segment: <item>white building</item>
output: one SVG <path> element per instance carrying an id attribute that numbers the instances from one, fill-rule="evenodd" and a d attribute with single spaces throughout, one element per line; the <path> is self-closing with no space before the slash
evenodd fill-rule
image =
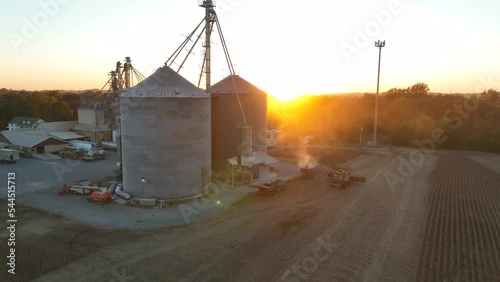
<path id="1" fill-rule="evenodd" d="M 33 118 L 21 116 L 20 116 L 13 118 L 8 124 L 8 131 L 18 131 L 29 130 L 33 130 L 37 129 L 40 125 L 46 122 L 42 120 L 43 119 L 37 117 Z"/>

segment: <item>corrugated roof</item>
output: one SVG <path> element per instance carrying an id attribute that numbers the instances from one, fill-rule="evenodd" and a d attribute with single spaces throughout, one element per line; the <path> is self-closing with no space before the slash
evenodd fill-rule
<path id="1" fill-rule="evenodd" d="M 21 120 L 23 120 L 27 117 L 21 116 L 17 116 L 15 117 L 9 121 L 9 124 L 17 124 L 21 122 L 23 121 Z"/>
<path id="2" fill-rule="evenodd" d="M 46 131 L 47 132 L 63 132 L 68 131 L 75 126 L 78 122 L 76 121 L 62 121 L 60 122 L 46 122 L 42 124 L 38 128 L 38 129 L 42 129 Z"/>
<path id="3" fill-rule="evenodd" d="M 65 141 L 60 139 L 49 136 L 45 131 L 41 130 L 34 130 L 32 131 L 5 131 L 1 133 L 9 142 L 10 144 L 23 147 L 32 148 L 42 143 L 45 145 L 47 145 L 51 143 L 56 144 L 61 144 L 66 143 Z"/>
<path id="4" fill-rule="evenodd" d="M 15 124 L 19 126 L 30 126 L 38 122 L 39 121 L 44 122 L 41 118 L 37 117 L 32 117 L 16 116 L 18 117 L 14 117 L 10 122 L 9 120 L 9 124 Z"/>
<path id="5" fill-rule="evenodd" d="M 62 132 L 48 132 L 49 135 L 60 139 L 65 140 L 80 139 L 85 138 L 87 137 L 83 135 L 75 132 L 68 131 L 64 131 Z"/>
<path id="6" fill-rule="evenodd" d="M 177 73 L 168 66 L 163 66 L 150 76 L 135 86 L 127 90 L 120 97 L 140 97 L 163 98 L 209 98 L 210 96 Z"/>
<path id="7" fill-rule="evenodd" d="M 263 152 L 257 151 L 251 153 L 253 154 L 249 157 L 242 156 L 241 159 L 241 164 L 244 166 L 248 167 L 252 167 L 258 164 L 262 164 L 269 165 L 280 161 L 272 157 Z M 230 165 L 236 165 L 238 164 L 237 157 L 234 157 L 227 160 L 232 164 Z"/>
<path id="8" fill-rule="evenodd" d="M 209 89 L 209 93 L 213 94 L 220 93 L 225 93 L 223 94 L 232 93 L 236 93 L 236 90 L 237 89 L 238 94 L 266 94 L 264 91 L 242 78 L 238 74 L 233 76 L 229 76 L 225 78 L 219 82 L 213 85 Z M 234 83 L 232 82 L 234 77 Z M 236 89 L 235 88 L 234 85 L 236 85 Z"/>
<path id="9" fill-rule="evenodd" d="M 97 132 L 104 131 L 102 132 L 111 131 L 111 127 L 110 129 L 109 125 L 101 125 L 83 124 L 77 124 L 72 130 L 78 131 Z"/>
<path id="10" fill-rule="evenodd" d="M 4 135 L 0 133 L 0 143 L 10 144 L 10 141 L 4 136 L 2 136 Z M 7 132 L 9 131 L 5 131 L 3 132 Z"/>

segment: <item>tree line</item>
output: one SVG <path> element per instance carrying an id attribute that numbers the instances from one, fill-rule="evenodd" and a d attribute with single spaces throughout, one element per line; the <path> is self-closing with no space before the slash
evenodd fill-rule
<path id="1" fill-rule="evenodd" d="M 476 94 L 431 94 L 426 83 L 417 83 L 407 88 L 393 88 L 379 95 L 378 128 L 378 143 L 397 146 L 416 146 L 425 140 L 437 137 L 439 142 L 435 142 L 438 148 L 476 150 L 500 152 L 500 92 L 492 89 Z M 375 94 L 363 94 L 361 95 L 307 95 L 286 103 L 278 103 L 270 97 L 269 112 L 269 128 L 278 128 L 287 131 L 286 142 L 296 143 L 305 136 L 314 135 L 314 141 L 319 142 L 343 144 L 356 144 L 370 142 L 373 137 L 375 102 Z M 10 120 L 17 116 L 39 117 L 47 122 L 58 121 L 77 120 L 78 108 L 83 99 L 90 101 L 97 99 L 103 100 L 106 94 L 99 91 L 87 91 L 79 94 L 62 91 L 24 91 L 0 89 L 0 125 L 5 129 Z"/>
<path id="2" fill-rule="evenodd" d="M 0 90 L 0 125 L 4 130 L 11 119 L 17 116 L 38 117 L 47 122 L 78 120 L 78 107 L 83 99 L 91 100 L 96 99 L 103 99 L 104 95 L 101 91 L 86 91 L 80 94 L 69 92 L 53 90 L 51 91 L 39 91 L 9 90 L 4 88 Z"/>
<path id="3" fill-rule="evenodd" d="M 435 94 L 429 93 L 429 86 L 424 83 L 418 83 L 407 88 L 393 88 L 379 96 L 378 124 L 377 130 L 378 144 L 401 146 L 417 146 L 426 140 L 434 140 L 435 145 L 439 148 L 488 151 L 493 152 L 500 152 L 500 91 L 491 89 L 478 94 Z M 375 107 L 375 94 L 364 94 L 360 95 L 307 95 L 285 104 L 270 102 L 269 127 L 276 127 L 286 131 L 286 142 L 296 142 L 305 136 L 314 135 L 315 142 L 353 144 L 365 143 L 373 139 Z"/>

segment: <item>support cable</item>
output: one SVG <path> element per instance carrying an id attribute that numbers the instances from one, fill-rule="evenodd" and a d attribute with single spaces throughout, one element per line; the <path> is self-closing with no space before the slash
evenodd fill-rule
<path id="1" fill-rule="evenodd" d="M 188 43 L 201 25 L 205 20 L 205 17 L 188 36 L 182 43 L 174 52 L 165 63 L 165 65 L 170 67 L 172 64 L 180 54 L 184 48 Z M 169 63 L 170 60 L 170 65 Z"/>
<path id="2" fill-rule="evenodd" d="M 100 92 L 102 92 L 102 91 L 112 80 L 112 75 L 101 89 Z"/>
<path id="3" fill-rule="evenodd" d="M 235 73 L 234 69 L 225 40 L 222 31 L 217 15 L 214 12 L 215 16 L 215 20 L 216 22 L 219 35 L 223 48 L 227 63 L 230 70 L 231 77 L 233 86 L 234 87 L 237 98 L 241 112 L 245 127 L 246 126 L 248 126 L 245 115 L 239 95 L 235 80 Z"/>
<path id="4" fill-rule="evenodd" d="M 177 74 L 180 71 L 187 59 L 192 52 L 192 51 L 201 37 L 201 36 L 205 30 L 205 26 L 201 31 L 196 40 L 193 44 L 191 48 L 188 52 L 184 59 L 180 65 L 177 71 Z"/>

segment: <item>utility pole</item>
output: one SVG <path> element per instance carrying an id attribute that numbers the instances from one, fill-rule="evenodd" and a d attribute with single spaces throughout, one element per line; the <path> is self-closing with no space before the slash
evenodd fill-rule
<path id="1" fill-rule="evenodd" d="M 375 47 L 379 48 L 379 53 L 378 70 L 377 87 L 375 105 L 375 112 L 374 131 L 373 142 L 373 146 L 377 146 L 377 133 L 378 113 L 378 102 L 379 90 L 380 72 L 381 54 L 381 50 L 385 45 L 385 40 L 383 41 L 376 41 L 375 43 Z"/>
<path id="2" fill-rule="evenodd" d="M 363 147 L 362 139 L 363 127 L 361 127 L 360 130 L 360 147 Z"/>

